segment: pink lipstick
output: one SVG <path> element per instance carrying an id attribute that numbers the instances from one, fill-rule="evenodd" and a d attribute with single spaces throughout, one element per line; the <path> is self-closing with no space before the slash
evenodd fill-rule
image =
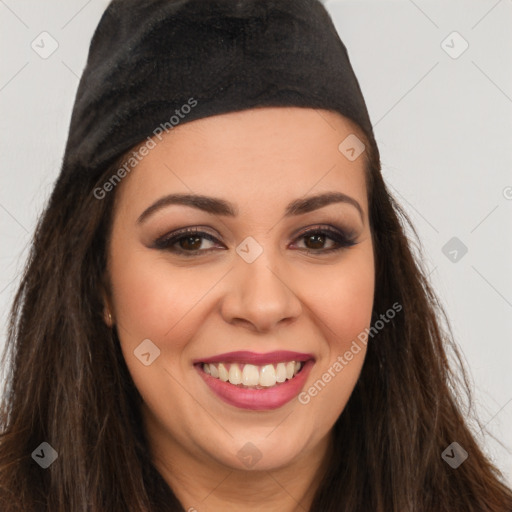
<path id="1" fill-rule="evenodd" d="M 315 362 L 315 358 L 312 354 L 287 351 L 276 351 L 263 354 L 245 351 L 238 351 L 221 354 L 203 359 L 194 361 L 194 365 L 206 384 L 215 395 L 225 402 L 238 408 L 262 411 L 276 409 L 286 404 L 298 395 L 304 386 L 310 371 Z"/>

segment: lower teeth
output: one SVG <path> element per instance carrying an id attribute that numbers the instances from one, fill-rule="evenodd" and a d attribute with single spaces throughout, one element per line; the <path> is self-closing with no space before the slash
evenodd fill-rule
<path id="1" fill-rule="evenodd" d="M 292 379 L 287 379 L 283 382 L 275 382 L 277 383 L 271 386 L 263 386 L 259 385 L 251 386 L 247 386 L 243 384 L 233 384 L 228 381 L 227 382 L 232 385 L 236 387 L 247 389 L 258 389 L 256 390 L 263 389 L 269 389 L 287 382 Z M 293 379 L 294 377 L 291 378 Z"/>

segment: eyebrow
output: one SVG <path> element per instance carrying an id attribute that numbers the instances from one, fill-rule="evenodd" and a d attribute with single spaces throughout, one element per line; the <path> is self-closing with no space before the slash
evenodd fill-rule
<path id="1" fill-rule="evenodd" d="M 239 214 L 237 206 L 223 199 L 201 195 L 189 194 L 170 194 L 159 199 L 141 213 L 136 222 L 141 223 L 148 219 L 151 215 L 162 209 L 171 205 L 182 205 L 198 209 L 211 214 L 223 216 L 235 217 Z M 288 204 L 285 210 L 285 217 L 301 215 L 335 203 L 343 203 L 352 205 L 357 209 L 361 218 L 364 223 L 364 216 L 362 208 L 358 201 L 351 197 L 341 192 L 328 192 L 294 200 Z"/>

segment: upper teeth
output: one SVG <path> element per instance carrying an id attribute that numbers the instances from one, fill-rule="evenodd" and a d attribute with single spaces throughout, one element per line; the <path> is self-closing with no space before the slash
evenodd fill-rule
<path id="1" fill-rule="evenodd" d="M 301 362 L 291 361 L 289 362 L 280 362 L 275 365 L 271 364 L 260 366 L 256 366 L 251 364 L 225 363 L 203 363 L 203 370 L 208 374 L 225 382 L 229 381 L 230 383 L 235 385 L 242 384 L 246 386 L 258 386 L 268 387 L 273 386 L 277 383 L 281 383 L 288 379 L 292 378 L 297 374 L 301 367 Z"/>

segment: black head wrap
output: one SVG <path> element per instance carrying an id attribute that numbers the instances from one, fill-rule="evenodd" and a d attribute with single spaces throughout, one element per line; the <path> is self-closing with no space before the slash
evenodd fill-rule
<path id="1" fill-rule="evenodd" d="M 325 7 L 317 0 L 113 0 L 103 14 L 91 42 L 87 63 L 77 91 L 60 179 L 61 184 L 70 180 L 81 186 L 91 186 L 105 169 L 129 149 L 150 137 L 157 137 L 183 123 L 213 115 L 265 106 L 294 106 L 334 110 L 356 123 L 371 142 L 373 132 L 364 100 L 346 50 Z"/>

